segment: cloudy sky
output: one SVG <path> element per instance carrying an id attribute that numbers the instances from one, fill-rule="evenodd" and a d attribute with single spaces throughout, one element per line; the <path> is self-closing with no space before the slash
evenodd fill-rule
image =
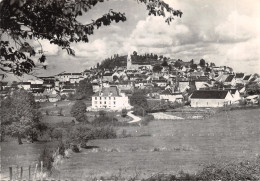
<path id="1" fill-rule="evenodd" d="M 43 75 L 59 73 L 63 71 L 72 72 L 78 72 L 87 69 L 106 58 L 115 54 L 124 55 L 135 50 L 138 54 L 149 53 L 154 53 L 171 57 L 177 59 L 179 58 L 185 61 L 189 61 L 193 59 L 198 62 L 202 58 L 209 62 L 213 62 L 217 65 L 224 65 L 231 66 L 237 72 L 260 73 L 260 0 L 165 0 L 175 9 L 179 9 L 184 13 L 182 18 L 177 18 L 169 25 L 165 23 L 163 17 L 148 16 L 145 5 L 138 4 L 136 0 L 111 0 L 108 2 L 100 3 L 80 19 L 83 23 L 87 23 L 99 17 L 111 9 L 115 11 L 125 12 L 127 18 L 127 22 L 114 23 L 110 26 L 104 26 L 97 30 L 94 35 L 90 37 L 90 43 L 79 43 L 72 46 L 76 52 L 76 57 L 68 56 L 66 51 L 62 50 L 56 46 L 50 44 L 46 41 L 42 41 L 43 48 L 46 52 L 47 58 L 48 70 L 42 71 Z"/>

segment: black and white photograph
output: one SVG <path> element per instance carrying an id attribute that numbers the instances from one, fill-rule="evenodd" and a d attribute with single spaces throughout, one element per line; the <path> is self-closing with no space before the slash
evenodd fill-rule
<path id="1" fill-rule="evenodd" d="M 93 181 L 215 181 L 260 180 L 260 0 L 254 0 L 26 0 L 0 0 L 0 177 L 0 181 L 26 180 Z"/>

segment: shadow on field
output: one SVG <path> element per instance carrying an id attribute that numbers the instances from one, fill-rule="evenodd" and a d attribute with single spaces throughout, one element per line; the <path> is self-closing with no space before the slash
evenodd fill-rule
<path id="1" fill-rule="evenodd" d="M 86 146 L 85 149 L 89 149 L 100 148 L 99 146 Z"/>

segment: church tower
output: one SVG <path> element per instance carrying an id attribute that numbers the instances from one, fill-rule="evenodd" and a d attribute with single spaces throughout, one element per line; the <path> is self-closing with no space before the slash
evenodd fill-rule
<path id="1" fill-rule="evenodd" d="M 130 53 L 128 53 L 127 60 L 127 68 L 128 70 L 131 69 L 132 65 L 132 61 Z"/>

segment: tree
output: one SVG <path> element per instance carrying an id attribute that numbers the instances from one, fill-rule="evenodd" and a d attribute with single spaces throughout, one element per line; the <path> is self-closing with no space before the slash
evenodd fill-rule
<path id="1" fill-rule="evenodd" d="M 191 66 L 191 70 L 192 69 L 196 70 L 197 68 L 197 64 L 191 64 L 190 68 Z"/>
<path id="2" fill-rule="evenodd" d="M 41 114 L 38 109 L 39 108 L 36 103 L 33 95 L 25 90 L 21 89 L 13 92 L 12 96 L 7 98 L 8 99 L 3 100 L 0 111 L 2 124 L 1 125 L 1 129 L 5 129 L 6 133 L 4 134 L 8 134 L 12 136 L 17 137 L 19 145 L 20 144 L 22 144 L 22 137 L 27 137 L 31 139 L 31 141 L 36 141 L 38 136 L 42 131 L 46 129 L 46 126 L 42 123 L 40 122 L 41 116 Z"/>
<path id="3" fill-rule="evenodd" d="M 86 105 L 83 101 L 79 100 L 77 101 L 76 101 L 74 105 L 72 107 L 70 113 L 73 117 L 75 117 L 77 121 L 82 122 L 87 121 L 87 118 L 85 114 L 86 112 Z"/>
<path id="4" fill-rule="evenodd" d="M 163 66 L 168 66 L 167 60 L 163 60 L 162 64 L 160 65 Z"/>
<path id="5" fill-rule="evenodd" d="M 179 61 L 176 61 L 174 65 L 175 67 L 180 69 L 181 67 L 181 61 L 177 60 Z"/>
<path id="6" fill-rule="evenodd" d="M 89 98 L 93 95 L 94 91 L 93 93 L 93 87 L 89 79 L 84 79 L 80 81 L 78 87 L 76 89 L 76 97 L 79 99 Z"/>
<path id="7" fill-rule="evenodd" d="M 153 67 L 153 71 L 156 72 L 160 72 L 162 70 L 162 66 L 160 65 L 156 65 Z"/>
<path id="8" fill-rule="evenodd" d="M 0 4 L 1 17 L 0 18 L 1 23 L 0 26 L 3 37 L 8 37 L 6 41 L 0 41 L 1 52 L 0 56 L 1 60 L 1 70 L 7 73 L 12 73 L 20 76 L 32 72 L 37 66 L 36 61 L 32 58 L 39 54 L 39 63 L 38 68 L 47 68 L 44 64 L 46 57 L 43 49 L 36 53 L 32 45 L 40 40 L 44 39 L 66 50 L 68 54 L 75 55 L 74 50 L 70 47 L 71 43 L 85 42 L 89 42 L 89 36 L 94 34 L 94 31 L 102 26 L 107 26 L 114 22 L 122 22 L 126 21 L 126 17 L 124 13 L 116 12 L 111 10 L 106 14 L 88 24 L 83 24 L 78 20 L 80 16 L 87 12 L 99 3 L 105 2 L 102 0 L 69 0 L 65 1 L 61 0 L 2 0 Z M 175 10 L 161 0 L 136 0 L 139 2 L 146 4 L 149 15 L 162 16 L 166 18 L 165 21 L 169 24 L 174 18 L 174 16 L 181 17 L 183 13 L 179 10 Z"/>
<path id="9" fill-rule="evenodd" d="M 139 106 L 145 109 L 146 109 L 148 108 L 148 104 L 147 100 L 145 96 L 145 93 L 141 90 L 136 90 L 136 92 L 135 90 L 130 98 L 130 103 L 131 105 L 136 107 Z"/>
<path id="10" fill-rule="evenodd" d="M 204 59 L 200 59 L 200 63 L 198 64 L 202 67 L 205 67 L 206 63 Z"/>

